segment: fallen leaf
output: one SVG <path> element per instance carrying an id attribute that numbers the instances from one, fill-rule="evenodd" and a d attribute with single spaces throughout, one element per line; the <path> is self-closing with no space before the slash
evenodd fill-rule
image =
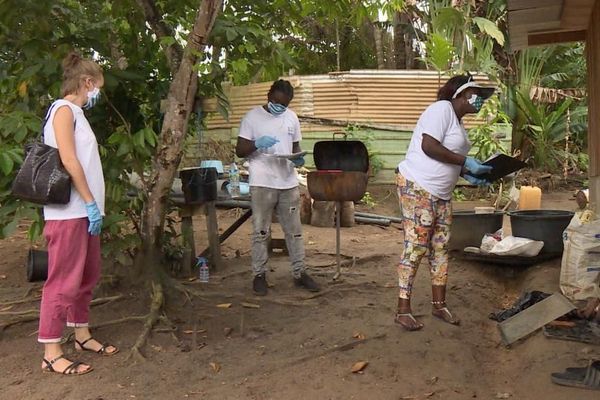
<path id="1" fill-rule="evenodd" d="M 221 370 L 221 366 L 217 363 L 213 362 L 210 362 L 209 364 L 211 368 L 212 368 L 215 373 L 217 373 Z"/>
<path id="2" fill-rule="evenodd" d="M 316 242 L 310 241 L 308 241 L 308 245 L 314 245 L 315 243 Z"/>
<path id="3" fill-rule="evenodd" d="M 439 379 L 437 376 L 434 376 L 432 377 L 426 381 L 427 384 L 432 385 L 436 383 Z"/>
<path id="4" fill-rule="evenodd" d="M 7 279 L 7 275 L 3 274 L 1 276 L 0 274 L 0 279 L 5 280 L 3 279 Z"/>
<path id="5" fill-rule="evenodd" d="M 225 327 L 224 330 L 224 334 L 227 338 L 233 331 L 233 328 L 227 327 Z"/>
<path id="6" fill-rule="evenodd" d="M 260 305 L 246 302 L 242 302 L 241 305 L 242 307 L 247 308 L 259 309 L 260 307 Z"/>
<path id="7" fill-rule="evenodd" d="M 365 369 L 368 364 L 368 362 L 364 361 L 361 361 L 357 362 L 352 366 L 351 371 L 353 373 L 360 373 Z"/>
<path id="8" fill-rule="evenodd" d="M 394 288 L 398 286 L 396 283 L 386 283 L 382 286 L 385 288 Z"/>
<path id="9" fill-rule="evenodd" d="M 192 278 L 188 278 L 188 282 L 192 282 L 197 280 L 199 278 L 195 277 L 190 277 Z"/>
<path id="10" fill-rule="evenodd" d="M 418 399 L 418 396 L 412 395 L 407 395 L 409 396 L 404 396 L 399 399 L 401 400 L 414 400 Z"/>
<path id="11" fill-rule="evenodd" d="M 118 388 L 122 389 L 126 387 L 125 386 L 121 384 L 117 384 Z"/>
<path id="12" fill-rule="evenodd" d="M 357 332 L 355 334 L 354 332 L 353 338 L 361 340 L 365 340 L 366 338 L 366 337 L 363 333 Z"/>
<path id="13" fill-rule="evenodd" d="M 434 394 L 435 396 L 435 392 L 426 392 L 428 393 L 424 393 L 425 398 L 428 398 L 433 396 Z"/>
<path id="14" fill-rule="evenodd" d="M 231 308 L 232 304 L 233 303 L 221 303 L 223 304 L 218 304 L 217 307 L 220 308 Z"/>
<path id="15" fill-rule="evenodd" d="M 499 399 L 507 399 L 511 397 L 511 394 L 509 393 L 502 393 L 500 392 L 496 394 L 496 398 Z"/>
<path id="16" fill-rule="evenodd" d="M 151 346 L 154 350 L 158 352 L 162 352 L 162 350 L 163 350 L 161 346 L 153 345 L 151 345 Z"/>
<path id="17" fill-rule="evenodd" d="M 200 330 L 195 330 L 197 331 L 191 330 L 184 330 L 183 333 L 186 334 L 193 334 L 194 332 L 199 333 L 203 333 L 207 332 L 206 329 L 202 329 Z"/>

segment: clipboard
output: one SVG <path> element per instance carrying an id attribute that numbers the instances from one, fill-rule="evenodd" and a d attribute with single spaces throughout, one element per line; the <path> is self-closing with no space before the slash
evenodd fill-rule
<path id="1" fill-rule="evenodd" d="M 478 178 L 487 180 L 491 182 L 502 178 L 523 168 L 527 167 L 526 163 L 516 158 L 514 158 L 504 154 L 497 154 L 481 164 L 485 165 L 492 166 L 493 170 L 489 173 L 475 176 Z"/>

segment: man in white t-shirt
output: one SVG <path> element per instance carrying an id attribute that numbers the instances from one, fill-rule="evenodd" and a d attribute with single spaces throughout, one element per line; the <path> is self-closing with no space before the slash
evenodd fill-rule
<path id="1" fill-rule="evenodd" d="M 292 268 L 292 273 L 295 285 L 311 291 L 319 291 L 320 287 L 305 271 L 305 254 L 300 217 L 300 199 L 297 176 L 295 168 L 305 164 L 302 156 L 290 159 L 282 156 L 301 152 L 300 146 L 301 134 L 298 116 L 287 107 L 293 98 L 293 88 L 289 81 L 279 80 L 274 82 L 269 91 L 267 104 L 253 108 L 242 119 L 236 147 L 236 156 L 249 159 L 250 187 L 253 224 L 252 247 L 253 290 L 258 295 L 266 295 L 268 290 L 266 278 L 266 267 L 268 259 L 268 249 L 267 242 L 270 237 L 272 216 L 273 210 L 276 209 L 280 224 L 284 232 Z"/>

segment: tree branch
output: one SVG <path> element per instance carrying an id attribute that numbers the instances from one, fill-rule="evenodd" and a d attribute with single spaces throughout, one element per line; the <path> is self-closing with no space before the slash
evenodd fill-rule
<path id="1" fill-rule="evenodd" d="M 137 0 L 137 2 L 144 14 L 146 20 L 156 35 L 159 40 L 166 37 L 174 37 L 174 30 L 164 22 L 154 0 Z M 165 52 L 172 73 L 175 73 L 179 68 L 183 55 L 183 50 L 177 42 L 173 42 L 166 47 Z"/>

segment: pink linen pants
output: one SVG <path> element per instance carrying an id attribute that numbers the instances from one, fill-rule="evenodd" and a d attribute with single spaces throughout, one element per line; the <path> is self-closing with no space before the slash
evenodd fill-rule
<path id="1" fill-rule="evenodd" d="M 88 218 L 82 218 L 66 220 L 47 220 L 43 232 L 48 244 L 48 277 L 43 288 L 40 313 L 38 341 L 42 343 L 57 343 L 61 341 L 64 326 L 81 327 L 88 326 L 89 318 L 89 308 L 93 290 L 99 280 L 101 263 L 100 244 L 100 237 L 88 234 Z"/>

